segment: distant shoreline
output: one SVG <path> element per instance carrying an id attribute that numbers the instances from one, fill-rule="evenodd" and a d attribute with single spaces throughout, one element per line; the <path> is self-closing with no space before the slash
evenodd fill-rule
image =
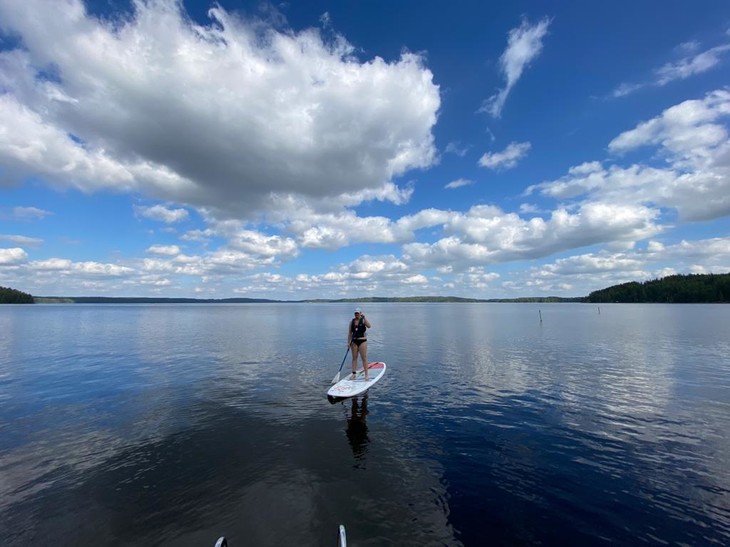
<path id="1" fill-rule="evenodd" d="M 208 299 L 157 297 L 73 297 L 39 296 L 34 298 L 34 302 L 38 304 L 226 304 L 259 303 L 281 304 L 302 303 L 383 303 L 391 302 L 402 303 L 550 303 L 573 302 L 585 302 L 585 297 L 568 298 L 558 297 L 526 297 L 510 299 L 476 299 L 456 297 L 440 297 L 436 296 L 422 297 L 377 297 L 342 299 L 319 299 L 285 300 L 242 298 Z"/>
<path id="2" fill-rule="evenodd" d="M 36 296 L 14 289 L 0 286 L 0 303 L 80 304 L 173 304 L 177 303 L 188 304 L 295 303 L 383 303 L 388 302 L 409 303 L 590 303 L 594 304 L 611 303 L 730 303 L 730 273 L 722 274 L 698 274 L 674 275 L 642 282 L 628 282 L 591 292 L 587 297 L 559 297 L 555 296 L 482 299 L 447 296 L 373 297 L 325 299 L 280 300 L 255 298 L 234 298 L 212 299 L 157 297 L 116 297 L 86 296 L 82 297 Z"/>

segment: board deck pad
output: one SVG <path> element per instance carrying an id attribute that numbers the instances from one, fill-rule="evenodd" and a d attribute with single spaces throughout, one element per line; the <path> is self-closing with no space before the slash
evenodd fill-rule
<path id="1" fill-rule="evenodd" d="M 384 362 L 373 362 L 368 364 L 368 374 L 369 378 L 366 382 L 363 370 L 359 370 L 353 380 L 352 374 L 348 373 L 344 378 L 335 384 L 328 390 L 327 395 L 333 397 L 346 398 L 358 395 L 366 391 L 381 379 L 384 374 L 387 367 Z"/>

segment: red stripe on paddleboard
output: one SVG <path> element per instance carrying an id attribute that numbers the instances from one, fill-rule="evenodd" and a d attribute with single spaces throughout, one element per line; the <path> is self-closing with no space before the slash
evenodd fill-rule
<path id="1" fill-rule="evenodd" d="M 375 362 L 377 363 L 371 363 L 368 365 L 368 369 L 379 369 L 384 367 L 384 363 L 380 362 Z"/>

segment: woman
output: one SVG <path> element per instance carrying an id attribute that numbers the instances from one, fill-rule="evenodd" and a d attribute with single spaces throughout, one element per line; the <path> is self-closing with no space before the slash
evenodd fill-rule
<path id="1" fill-rule="evenodd" d="M 352 353 L 352 378 L 354 379 L 356 375 L 357 363 L 358 354 L 359 354 L 363 365 L 365 379 L 368 380 L 367 357 L 367 344 L 366 329 L 372 326 L 358 307 L 354 312 L 354 317 L 350 322 L 348 330 L 348 344 Z"/>

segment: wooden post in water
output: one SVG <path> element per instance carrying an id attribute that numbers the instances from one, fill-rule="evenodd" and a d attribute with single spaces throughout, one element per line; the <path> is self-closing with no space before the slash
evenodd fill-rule
<path id="1" fill-rule="evenodd" d="M 542 317 L 541 310 L 539 310 L 539 316 L 540 322 L 542 325 Z"/>
<path id="2" fill-rule="evenodd" d="M 601 311 L 600 313 L 600 306 L 598 306 L 598 313 L 600 316 Z"/>

